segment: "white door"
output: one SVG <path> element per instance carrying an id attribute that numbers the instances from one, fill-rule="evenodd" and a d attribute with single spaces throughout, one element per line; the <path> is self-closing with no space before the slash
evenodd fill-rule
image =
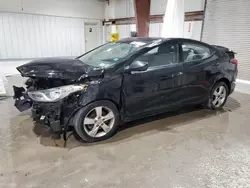
<path id="1" fill-rule="evenodd" d="M 89 51 L 98 46 L 98 37 L 97 28 L 97 24 L 91 23 L 85 23 L 85 50 L 86 52 Z"/>
<path id="2" fill-rule="evenodd" d="M 111 32 L 112 28 L 111 25 L 105 25 L 105 43 L 106 43 L 110 42 L 111 36 Z"/>

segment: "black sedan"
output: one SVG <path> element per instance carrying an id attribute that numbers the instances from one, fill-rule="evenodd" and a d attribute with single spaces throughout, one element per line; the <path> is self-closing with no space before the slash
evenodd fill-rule
<path id="1" fill-rule="evenodd" d="M 27 89 L 14 86 L 15 96 L 15 106 L 21 111 L 32 107 L 32 116 L 35 121 L 39 121 L 51 127 L 54 132 L 61 133 L 66 133 L 69 126 L 73 127 L 78 135 L 86 142 L 94 142 L 109 138 L 116 133 L 118 126 L 125 122 L 161 113 L 178 109 L 186 105 L 202 104 L 209 109 L 216 110 L 222 108 L 226 102 L 229 95 L 234 91 L 237 74 L 237 60 L 230 56 L 231 52 L 228 48 L 213 46 L 194 40 L 175 38 L 128 38 L 115 42 L 105 44 L 74 59 L 59 59 L 55 58 L 35 60 L 17 68 L 23 77 L 30 77 L 26 82 Z"/>

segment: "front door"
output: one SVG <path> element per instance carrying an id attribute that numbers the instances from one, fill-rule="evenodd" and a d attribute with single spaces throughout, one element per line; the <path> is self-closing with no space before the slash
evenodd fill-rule
<path id="1" fill-rule="evenodd" d="M 149 67 L 146 71 L 138 72 L 133 72 L 124 74 L 124 87 L 125 111 L 127 116 L 145 115 L 149 115 L 155 113 L 164 109 L 169 109 L 174 108 L 179 105 L 179 98 L 177 94 L 180 89 L 182 81 L 182 66 L 183 65 L 179 64 L 178 45 L 177 43 L 166 43 L 160 45 L 141 55 L 133 61 L 144 61 L 149 63 Z"/>
<path id="2" fill-rule="evenodd" d="M 97 24 L 95 23 L 85 23 L 85 52 L 87 52 L 97 47 L 98 45 L 98 41 Z"/>

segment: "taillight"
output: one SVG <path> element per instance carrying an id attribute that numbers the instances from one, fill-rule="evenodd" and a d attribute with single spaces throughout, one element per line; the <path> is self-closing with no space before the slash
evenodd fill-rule
<path id="1" fill-rule="evenodd" d="M 238 60 L 234 58 L 235 59 L 231 59 L 230 61 L 235 64 L 237 65 L 238 64 Z"/>

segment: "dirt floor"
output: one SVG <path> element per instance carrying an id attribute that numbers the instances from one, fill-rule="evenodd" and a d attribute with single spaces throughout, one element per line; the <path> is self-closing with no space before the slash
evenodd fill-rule
<path id="1" fill-rule="evenodd" d="M 113 188 L 195 188 L 207 187 L 220 188 L 250 187 L 250 95 L 235 92 L 229 99 L 223 111 L 218 112 L 194 108 L 188 108 L 181 111 L 163 114 L 155 117 L 133 122 L 121 127 L 120 131 L 112 138 L 106 141 L 90 144 L 79 142 L 74 136 L 70 136 L 66 144 L 62 140 L 53 140 L 47 129 L 33 123 L 30 117 L 30 112 L 19 113 L 13 106 L 13 99 L 9 98 L 0 100 L 0 118 L 1 122 L 0 133 L 0 187 L 7 188 Z"/>

